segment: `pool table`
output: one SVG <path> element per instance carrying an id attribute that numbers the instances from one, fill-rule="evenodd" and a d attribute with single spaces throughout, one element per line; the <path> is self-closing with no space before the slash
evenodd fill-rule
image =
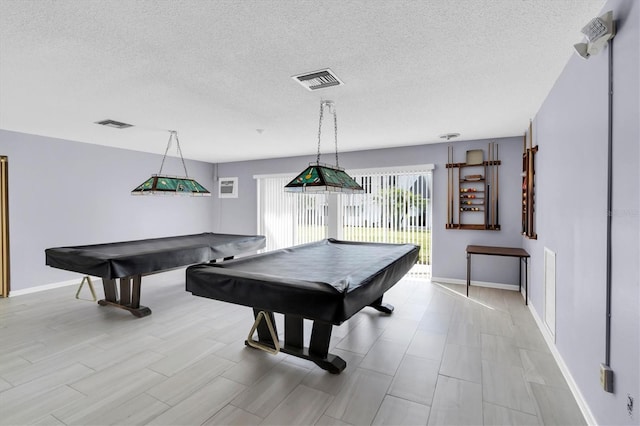
<path id="1" fill-rule="evenodd" d="M 260 235 L 242 235 L 207 233 L 80 246 L 50 248 L 45 250 L 46 264 L 52 267 L 102 278 L 105 299 L 98 301 L 101 306 L 111 305 L 127 310 L 137 317 L 142 317 L 152 314 L 148 307 L 140 305 L 140 291 L 142 276 L 199 263 L 214 262 L 219 259 L 230 259 L 239 254 L 255 252 L 265 246 L 265 237 Z M 116 284 L 116 279 L 120 280 L 120 297 Z"/>
<path id="2" fill-rule="evenodd" d="M 263 346 L 312 361 L 322 368 L 332 373 L 340 373 L 346 366 L 345 360 L 328 352 L 332 326 L 341 324 L 365 307 L 370 306 L 389 315 L 393 311 L 393 307 L 382 302 L 383 295 L 411 269 L 417 260 L 420 247 L 412 244 L 395 244 L 352 242 L 327 239 L 321 241 L 208 265 L 194 265 L 186 269 L 186 290 L 194 295 L 246 306 L 253 308 L 259 343 Z M 275 327 L 273 312 L 284 314 L 284 343 L 271 337 L 278 334 L 270 331 L 269 326 Z M 309 347 L 303 347 L 303 319 L 313 320 L 313 326 Z M 271 321 L 259 321 L 266 316 Z M 247 344 L 254 346 L 248 336 Z"/>

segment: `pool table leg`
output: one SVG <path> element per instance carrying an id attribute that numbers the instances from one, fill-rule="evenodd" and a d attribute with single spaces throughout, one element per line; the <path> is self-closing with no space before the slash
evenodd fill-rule
<path id="1" fill-rule="evenodd" d="M 97 301 L 100 306 L 114 306 L 128 311 L 133 315 L 139 318 L 147 316 L 152 313 L 150 308 L 140 305 L 141 277 L 140 274 L 132 277 L 126 277 L 120 278 L 120 300 L 118 300 L 118 292 L 115 279 L 102 278 L 105 297 L 105 299 Z"/>
<path id="2" fill-rule="evenodd" d="M 311 361 L 323 369 L 333 374 L 338 374 L 346 368 L 346 362 L 341 358 L 328 352 L 333 324 L 314 321 L 310 341 L 310 347 L 304 347 L 304 337 L 303 318 L 298 316 L 285 314 L 284 318 L 285 330 L 284 342 L 280 342 L 280 351 L 287 354 Z M 269 332 L 265 322 L 260 322 L 257 328 L 259 342 L 270 347 L 274 347 Z M 264 312 L 269 315 L 275 330 L 275 321 L 271 312 Z M 257 316 L 260 310 L 254 308 L 254 318 Z"/>
<path id="3" fill-rule="evenodd" d="M 346 368 L 346 362 L 340 357 L 328 352 L 333 324 L 314 321 L 311 335 L 309 351 L 309 359 L 313 361 L 317 365 L 323 369 L 333 374 L 338 374 Z"/>
<path id="4" fill-rule="evenodd" d="M 385 303 L 382 302 L 383 296 L 382 296 L 373 302 L 370 306 L 377 310 L 386 314 L 390 314 L 393 312 L 394 308 L 392 305 Z"/>

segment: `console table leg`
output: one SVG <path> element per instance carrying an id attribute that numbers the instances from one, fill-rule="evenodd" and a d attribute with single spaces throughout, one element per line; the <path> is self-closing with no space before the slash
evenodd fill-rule
<path id="1" fill-rule="evenodd" d="M 471 256 L 468 252 L 467 255 L 467 259 L 466 278 L 466 296 L 469 297 L 470 278 L 471 264 Z"/>

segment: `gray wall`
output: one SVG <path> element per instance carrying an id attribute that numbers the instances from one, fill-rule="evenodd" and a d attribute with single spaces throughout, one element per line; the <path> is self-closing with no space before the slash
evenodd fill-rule
<path id="1" fill-rule="evenodd" d="M 158 170 L 163 156 L 0 130 L 0 154 L 9 156 L 9 197 L 11 290 L 16 290 L 78 278 L 78 274 L 45 267 L 44 249 L 51 247 L 88 244 L 205 232 L 211 232 L 213 225 L 212 215 L 213 197 L 157 197 L 131 196 L 130 191 Z M 187 161 L 188 173 L 213 193 L 214 188 L 213 173 L 214 167 L 207 163 Z M 167 159 L 165 170 L 169 174 L 182 174 L 180 160 L 172 157 Z"/>
<path id="2" fill-rule="evenodd" d="M 610 1 L 602 11 L 613 10 L 618 24 L 618 33 L 613 42 L 614 62 L 613 155 L 612 262 L 613 272 L 611 364 L 615 375 L 615 394 L 605 393 L 599 385 L 599 364 L 605 361 L 605 312 L 607 191 L 608 49 L 586 61 L 573 55 L 534 120 L 534 140 L 540 148 L 537 158 L 537 224 L 538 240 L 525 240 L 524 247 L 532 254 L 531 297 L 533 305 L 541 317 L 544 313 L 543 251 L 545 246 L 557 253 L 556 346 L 569 368 L 597 421 L 601 424 L 638 424 L 640 417 L 637 406 L 640 399 L 639 342 L 639 292 L 640 230 L 639 121 L 640 1 Z M 635 415 L 632 420 L 626 413 L 627 392 L 635 397 Z"/>
<path id="3" fill-rule="evenodd" d="M 465 279 L 465 247 L 469 244 L 499 245 L 520 247 L 522 243 L 520 235 L 520 218 L 522 137 L 497 139 L 501 161 L 500 172 L 500 211 L 501 231 L 446 230 L 447 168 L 447 143 L 343 153 L 340 154 L 340 165 L 348 169 L 357 169 L 434 163 L 434 201 L 432 242 L 433 246 L 433 275 L 442 278 Z M 219 177 L 239 177 L 239 198 L 215 200 L 214 214 L 217 232 L 255 233 L 257 225 L 256 182 L 253 175 L 280 173 L 299 173 L 309 162 L 316 161 L 314 156 L 218 164 Z M 517 285 L 518 279 L 517 261 L 513 259 L 474 257 L 473 280 Z M 486 158 L 489 140 L 454 143 L 454 162 L 465 162 L 466 149 L 484 149 Z M 320 159 L 329 163 L 333 163 L 333 154 L 327 154 Z M 527 124 L 523 122 L 523 134 Z M 311 147 L 315 142 L 309 141 Z"/>

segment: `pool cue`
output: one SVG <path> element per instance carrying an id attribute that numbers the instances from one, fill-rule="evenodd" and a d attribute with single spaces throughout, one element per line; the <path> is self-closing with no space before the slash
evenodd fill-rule
<path id="1" fill-rule="evenodd" d="M 449 145 L 449 159 L 450 165 L 449 172 L 450 180 L 449 209 L 450 213 L 449 220 L 449 224 L 453 224 L 454 206 L 454 181 L 453 158 L 453 147 Z"/>
<path id="2" fill-rule="evenodd" d="M 447 180 L 448 178 L 447 185 L 448 185 L 447 192 L 447 225 L 451 224 L 451 205 L 450 201 L 452 188 L 451 187 L 451 170 L 450 163 L 451 165 L 450 145 L 447 148 L 447 174 L 448 172 Z"/>
<path id="3" fill-rule="evenodd" d="M 456 191 L 457 197 L 457 201 L 455 201 L 456 204 L 457 202 L 457 209 L 456 207 L 457 215 L 457 223 L 459 227 L 462 225 L 461 218 L 461 212 L 460 191 L 460 186 L 461 168 L 457 166 L 457 193 Z M 455 204 L 454 203 L 454 200 L 452 200 L 452 209 Z"/>
<path id="4" fill-rule="evenodd" d="M 493 207 L 492 203 L 490 202 L 491 198 L 490 196 L 492 192 L 493 188 L 491 176 L 492 174 L 491 164 L 492 152 L 492 147 L 490 142 L 488 146 L 487 172 L 486 173 L 487 189 L 485 193 L 485 203 L 487 212 L 486 215 L 487 216 L 486 223 L 486 228 L 490 228 L 491 222 L 491 218 Z"/>
<path id="5" fill-rule="evenodd" d="M 449 222 L 450 212 L 449 208 L 450 206 L 449 201 L 451 188 L 450 187 L 450 168 L 449 166 L 450 162 L 449 147 L 447 147 L 447 161 L 446 165 L 447 171 L 447 220 L 446 225 L 448 226 Z"/>
<path id="6" fill-rule="evenodd" d="M 456 192 L 455 189 L 455 171 L 453 167 L 451 167 L 451 195 L 450 199 L 451 219 L 451 223 L 453 226 L 454 222 L 454 211 L 455 202 L 454 197 Z M 454 159 L 453 146 L 451 146 L 451 163 L 453 166 Z"/>
<path id="7" fill-rule="evenodd" d="M 496 198 L 497 191 L 496 184 L 494 181 L 496 176 L 496 143 L 492 141 L 492 147 L 491 152 L 493 155 L 491 163 L 492 164 L 491 169 L 491 180 L 493 185 L 491 196 L 491 201 L 493 208 L 493 212 L 491 215 L 491 229 L 496 229 L 496 205 L 497 207 Z"/>
<path id="8" fill-rule="evenodd" d="M 496 198 L 496 220 L 495 227 L 499 226 L 499 145 L 496 144 Z"/>
<path id="9" fill-rule="evenodd" d="M 496 205 L 496 183 L 493 181 L 495 177 L 494 161 L 496 154 L 496 148 L 493 142 L 491 142 L 491 158 L 489 162 L 491 169 L 491 230 L 495 226 L 496 220 L 496 213 L 495 209 Z"/>

